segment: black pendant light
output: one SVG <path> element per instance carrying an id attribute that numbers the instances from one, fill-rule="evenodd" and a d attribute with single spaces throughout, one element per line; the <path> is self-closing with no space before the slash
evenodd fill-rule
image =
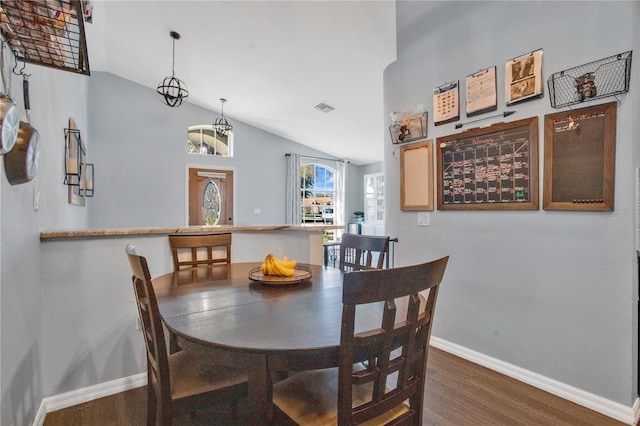
<path id="1" fill-rule="evenodd" d="M 173 52 L 172 71 L 172 75 L 164 78 L 164 80 L 157 86 L 157 92 L 163 97 L 163 101 L 170 107 L 177 107 L 181 105 L 183 101 L 187 99 L 189 94 L 186 84 L 175 76 L 175 41 L 181 37 L 179 33 L 172 31 L 169 33 L 173 40 Z"/>
<path id="2" fill-rule="evenodd" d="M 221 104 L 222 102 L 221 114 L 214 122 L 212 125 L 213 129 L 220 135 L 227 135 L 229 131 L 231 131 L 233 127 L 227 120 L 224 115 L 224 104 L 226 101 L 226 99 L 220 98 Z"/>

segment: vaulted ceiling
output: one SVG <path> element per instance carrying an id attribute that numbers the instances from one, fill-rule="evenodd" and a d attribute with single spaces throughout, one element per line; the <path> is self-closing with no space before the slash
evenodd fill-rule
<path id="1" fill-rule="evenodd" d="M 169 31 L 177 31 L 182 37 L 176 41 L 175 75 L 188 85 L 189 102 L 213 110 L 212 122 L 220 110 L 220 98 L 227 98 L 224 111 L 231 122 L 235 119 L 357 164 L 366 164 L 383 160 L 385 134 L 383 107 L 383 69 L 396 59 L 395 1 L 131 1 L 93 1 L 93 22 L 85 24 L 91 70 L 109 72 L 154 89 L 163 78 L 171 74 L 172 42 Z M 336 109 L 324 114 L 313 107 L 322 101 Z"/>

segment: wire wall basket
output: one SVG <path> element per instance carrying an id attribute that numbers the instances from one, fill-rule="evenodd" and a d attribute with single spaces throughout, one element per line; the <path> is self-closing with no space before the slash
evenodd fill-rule
<path id="1" fill-rule="evenodd" d="M 414 112 L 395 112 L 391 114 L 392 118 L 392 123 L 389 127 L 391 138 L 393 144 L 401 144 L 419 140 L 427 137 L 427 124 L 428 112 L 422 112 L 418 113 Z"/>
<path id="2" fill-rule="evenodd" d="M 630 83 L 632 50 L 552 74 L 547 81 L 552 108 L 559 108 L 628 92 Z"/>
<path id="3" fill-rule="evenodd" d="M 83 8 L 80 0 L 15 1 L 11 0 L 1 0 L 0 11 L 0 31 L 17 58 L 25 62 L 54 68 L 86 75 L 90 75 L 83 17 Z"/>

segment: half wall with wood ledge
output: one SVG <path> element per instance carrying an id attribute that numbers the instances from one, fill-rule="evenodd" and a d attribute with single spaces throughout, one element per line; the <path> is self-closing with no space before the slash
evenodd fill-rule
<path id="1" fill-rule="evenodd" d="M 102 240 L 121 240 L 124 245 L 132 238 L 138 239 L 143 238 L 157 241 L 159 245 L 166 248 L 166 260 L 170 260 L 167 235 L 174 233 L 208 233 L 233 232 L 232 259 L 239 262 L 259 260 L 269 253 L 273 253 L 280 256 L 294 256 L 301 262 L 319 264 L 323 264 L 323 233 L 328 230 L 344 229 L 342 225 L 322 225 L 250 225 L 240 226 L 234 225 L 146 228 L 124 228 L 102 229 L 72 230 L 58 230 L 44 231 L 40 233 L 40 241 L 57 246 L 65 246 L 58 248 L 71 255 L 80 247 L 84 247 L 83 252 L 90 251 L 103 245 Z"/>
<path id="2" fill-rule="evenodd" d="M 173 262 L 167 234 L 173 233 L 232 232 L 232 262 L 253 262 L 262 260 L 269 252 L 281 258 L 286 255 L 303 263 L 323 264 L 323 230 L 343 228 L 337 225 L 263 226 L 207 226 L 209 227 L 103 229 L 57 231 L 45 231 L 40 234 L 42 293 L 42 318 L 47 318 L 43 325 L 43 352 L 47 352 L 47 362 L 52 365 L 44 371 L 42 380 L 45 395 L 56 395 L 142 374 L 146 369 L 144 346 L 137 327 L 137 313 L 131 285 L 131 273 L 124 251 L 126 245 L 131 244 L 148 259 L 152 278 L 173 271 Z"/>

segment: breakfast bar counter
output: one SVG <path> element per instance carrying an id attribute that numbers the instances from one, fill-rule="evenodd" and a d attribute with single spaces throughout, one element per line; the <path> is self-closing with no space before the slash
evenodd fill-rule
<path id="1" fill-rule="evenodd" d="M 72 230 L 58 230 L 44 231 L 40 233 L 40 240 L 90 238 L 126 236 L 139 236 L 163 234 L 166 235 L 174 233 L 211 233 L 245 231 L 291 231 L 322 232 L 325 230 L 344 229 L 343 225 L 317 225 L 227 225 L 205 226 L 173 227 L 122 228 L 100 229 Z"/>
<path id="2" fill-rule="evenodd" d="M 326 230 L 344 229 L 342 225 L 312 224 L 314 225 L 227 225 L 205 226 L 126 228 L 42 231 L 40 234 L 40 241 L 48 246 L 56 246 L 55 252 L 59 250 L 76 252 L 79 248 L 88 244 L 91 251 L 110 242 L 120 241 L 123 247 L 132 240 L 149 239 L 155 241 L 154 248 L 161 248 L 165 260 L 169 261 L 168 235 L 175 233 L 215 233 L 232 232 L 232 257 L 234 261 L 258 261 L 270 252 L 281 255 L 295 255 L 301 262 L 322 264 L 324 255 L 323 250 L 323 235 Z M 80 249 L 85 253 L 88 247 Z"/>

